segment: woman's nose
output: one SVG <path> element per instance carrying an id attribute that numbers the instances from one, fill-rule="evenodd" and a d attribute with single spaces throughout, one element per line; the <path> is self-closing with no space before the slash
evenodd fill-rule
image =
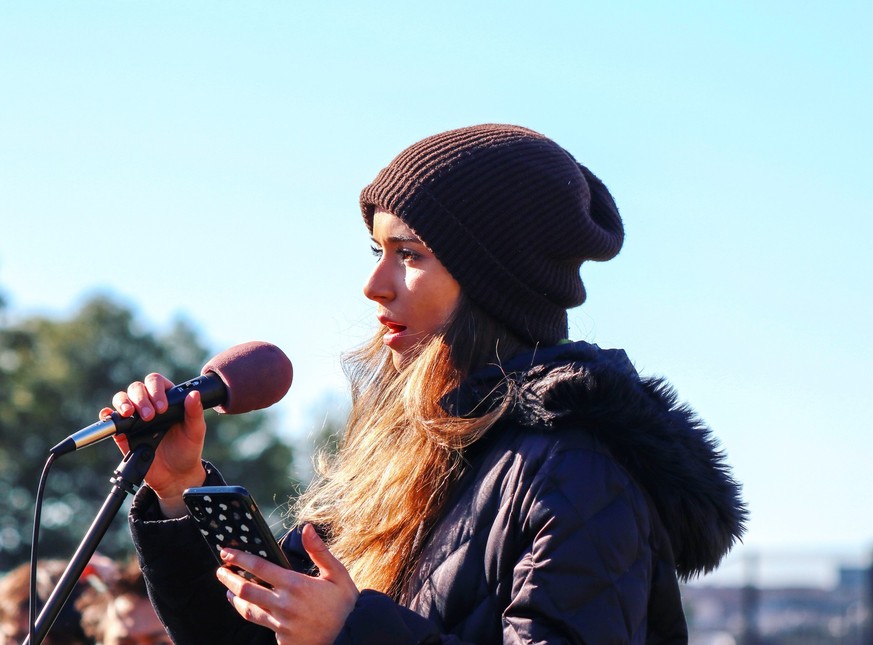
<path id="1" fill-rule="evenodd" d="M 384 301 L 392 299 L 394 292 L 391 281 L 390 268 L 386 266 L 386 263 L 383 258 L 377 262 L 364 286 L 363 291 L 364 295 L 369 299 L 375 301 Z"/>

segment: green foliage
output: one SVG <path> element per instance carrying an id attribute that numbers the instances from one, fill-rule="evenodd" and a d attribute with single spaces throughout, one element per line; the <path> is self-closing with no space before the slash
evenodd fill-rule
<path id="1" fill-rule="evenodd" d="M 197 342 L 193 329 L 181 322 L 160 336 L 142 328 L 131 311 L 103 296 L 87 301 L 68 321 L 35 316 L 16 324 L 0 326 L 0 571 L 9 569 L 29 557 L 35 490 L 50 448 L 71 433 L 96 421 L 99 409 L 110 404 L 113 393 L 151 372 L 161 372 L 177 382 L 196 376 L 210 353 Z M 247 486 L 267 515 L 278 505 L 284 505 L 297 483 L 291 480 L 293 449 L 276 434 L 268 411 L 236 416 L 221 415 L 207 410 L 208 435 L 204 454 L 217 465 L 230 483 Z M 44 501 L 40 537 L 40 557 L 70 557 L 111 489 L 110 478 L 123 457 L 110 440 L 61 457 L 52 468 Z M 116 517 L 99 550 L 109 555 L 122 555 L 131 550 L 125 517 Z"/>

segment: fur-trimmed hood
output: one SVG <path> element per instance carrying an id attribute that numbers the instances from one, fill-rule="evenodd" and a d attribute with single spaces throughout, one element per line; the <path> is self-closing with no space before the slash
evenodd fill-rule
<path id="1" fill-rule="evenodd" d="M 601 442 L 649 495 L 670 537 L 678 574 L 685 579 L 714 569 L 744 532 L 748 511 L 741 497 L 741 486 L 733 478 L 724 455 L 711 431 L 689 407 L 679 402 L 673 389 L 661 378 L 640 378 L 623 350 L 603 350 L 585 341 L 554 346 L 516 357 L 501 366 L 491 366 L 476 373 L 450 398 L 450 409 L 461 415 L 475 415 L 484 401 L 492 403 L 504 396 L 509 381 L 515 385 L 516 399 L 504 420 L 542 431 L 567 426 L 588 430 Z"/>

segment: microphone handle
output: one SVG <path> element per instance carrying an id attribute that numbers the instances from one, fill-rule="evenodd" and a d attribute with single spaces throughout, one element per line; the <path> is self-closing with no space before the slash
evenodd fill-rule
<path id="1" fill-rule="evenodd" d="M 145 421 L 137 414 L 125 418 L 114 411 L 109 418 L 94 423 L 71 435 L 66 439 L 52 448 L 50 452 L 58 456 L 71 452 L 118 434 L 134 435 L 140 432 L 151 429 L 159 425 L 164 426 L 184 419 L 184 399 L 191 390 L 199 390 L 204 409 L 221 405 L 227 401 L 227 387 L 219 376 L 213 371 L 177 385 L 167 390 L 168 410 Z"/>

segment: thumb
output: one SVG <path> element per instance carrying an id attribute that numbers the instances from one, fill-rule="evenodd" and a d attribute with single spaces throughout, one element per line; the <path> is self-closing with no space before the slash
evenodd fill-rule
<path id="1" fill-rule="evenodd" d="M 122 453 L 126 455 L 129 451 L 129 446 L 127 436 L 123 434 L 115 434 L 112 438 Z M 99 411 L 98 417 L 100 421 L 104 421 L 110 418 L 113 412 L 113 408 L 105 407 Z"/>
<path id="2" fill-rule="evenodd" d="M 302 543 L 306 551 L 320 571 L 320 577 L 328 579 L 340 577 L 349 578 L 348 572 L 339 560 L 335 558 L 311 524 L 306 524 L 302 531 Z"/>

